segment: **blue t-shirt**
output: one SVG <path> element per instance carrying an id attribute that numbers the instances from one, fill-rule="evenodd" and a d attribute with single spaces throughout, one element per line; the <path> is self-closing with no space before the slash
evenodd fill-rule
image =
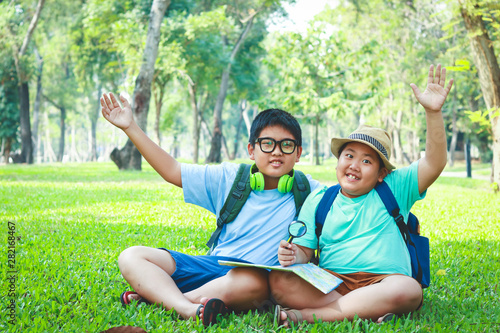
<path id="1" fill-rule="evenodd" d="M 372 189 L 369 193 L 355 198 L 348 198 L 340 192 L 334 202 L 326 218 L 319 242 L 320 252 L 320 266 L 340 274 L 345 274 L 359 272 L 366 272 L 378 274 L 391 274 L 398 273 L 411 276 L 411 264 L 408 251 L 398 228 L 393 218 L 388 212 L 376 190 Z M 410 210 L 414 203 L 425 196 L 425 192 L 421 195 L 418 191 L 418 161 L 407 167 L 395 170 L 384 179 L 392 191 L 398 203 L 402 214 L 406 222 Z M 323 187 L 313 193 L 307 198 L 299 215 L 299 219 L 307 224 L 307 234 L 294 240 L 296 244 L 313 249 L 317 247 L 317 238 L 315 234 L 315 214 L 319 203 L 327 188 Z"/>
<path id="2" fill-rule="evenodd" d="M 237 217 L 230 223 L 224 225 L 212 255 L 234 257 L 258 264 L 273 265 L 279 264 L 277 257 L 277 251 L 280 241 L 288 237 L 288 226 L 293 220 L 296 214 L 294 198 L 291 192 L 284 194 L 275 189 L 260 191 L 252 191 Z M 218 216 L 231 188 L 240 164 L 225 162 L 219 165 L 209 165 L 181 164 L 182 182 L 185 202 L 200 206 L 210 211 Z M 312 191 L 319 187 L 319 183 L 307 175 Z"/>

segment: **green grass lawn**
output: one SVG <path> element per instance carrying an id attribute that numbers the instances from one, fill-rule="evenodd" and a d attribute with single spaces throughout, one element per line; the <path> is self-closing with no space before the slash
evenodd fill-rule
<path id="1" fill-rule="evenodd" d="M 118 271 L 117 258 L 121 251 L 133 245 L 161 246 L 192 254 L 206 254 L 205 244 L 214 228 L 214 215 L 184 202 L 181 190 L 166 183 L 146 164 L 143 172 L 120 172 L 110 163 L 86 163 L 88 164 L 18 165 L 0 166 L 0 188 L 3 258 L 0 262 L 2 275 L 0 332 L 99 332 L 114 326 L 130 325 L 142 327 L 148 332 L 196 332 L 205 330 L 201 323 L 191 320 L 180 320 L 174 312 L 145 305 L 122 307 L 117 296 L 128 287 Z M 425 290 L 424 308 L 408 318 L 401 318 L 395 323 L 380 325 L 366 321 L 309 324 L 300 326 L 300 330 L 311 332 L 383 332 L 387 331 L 412 332 L 500 332 L 499 284 L 500 278 L 500 196 L 492 194 L 487 180 L 448 178 L 442 177 L 428 191 L 426 199 L 417 203 L 413 209 L 422 224 L 422 233 L 430 238 L 432 286 Z M 233 314 L 207 331 L 242 332 L 273 332 L 286 330 L 272 326 L 272 315 L 251 313 L 238 316 Z M 298 165 L 300 169 L 329 185 L 334 183 L 334 164 L 328 163 L 324 166 Z"/>

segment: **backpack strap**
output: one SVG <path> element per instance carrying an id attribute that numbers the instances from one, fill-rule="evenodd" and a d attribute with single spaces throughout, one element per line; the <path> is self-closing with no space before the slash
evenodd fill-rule
<path id="1" fill-rule="evenodd" d="M 377 185 L 375 189 L 380 197 L 389 213 L 394 219 L 399 229 L 405 243 L 407 247 L 411 246 L 415 249 L 415 253 L 417 253 L 417 249 L 415 245 L 410 236 L 410 231 L 407 224 L 405 222 L 403 217 L 400 213 L 400 209 L 396 200 L 391 190 L 386 182 L 383 181 Z M 415 277 L 418 282 L 421 283 L 423 275 L 423 272 L 418 256 L 415 256 L 418 264 L 418 269 L 417 276 Z M 418 219 L 412 220 L 416 222 L 416 227 L 412 226 L 413 231 L 417 234 L 418 228 Z"/>
<path id="2" fill-rule="evenodd" d="M 324 194 L 317 207 L 315 217 L 315 232 L 317 237 L 318 245 L 313 258 L 311 261 L 312 262 L 317 265 L 319 264 L 319 239 L 322 232 L 322 229 L 327 216 L 334 201 L 341 189 L 340 184 L 336 184 L 336 185 L 329 187 Z"/>
<path id="3" fill-rule="evenodd" d="M 245 164 L 240 164 L 238 171 L 230 191 L 220 212 L 217 221 L 217 229 L 212 234 L 206 245 L 210 248 L 211 251 L 222 230 L 223 225 L 226 223 L 232 222 L 241 210 L 251 191 L 251 188 L 249 182 L 250 171 L 251 165 Z"/>
<path id="4" fill-rule="evenodd" d="M 249 181 L 251 170 L 251 165 L 245 164 L 240 164 L 239 168 L 232 186 L 223 206 L 220 211 L 217 221 L 217 228 L 212 234 L 206 245 L 210 248 L 209 254 L 215 246 L 224 224 L 232 222 L 240 212 L 248 197 L 252 189 L 251 189 Z M 296 214 L 295 219 L 298 215 L 303 203 L 309 194 L 310 192 L 310 185 L 308 180 L 304 173 L 296 169 L 292 191 L 293 192 L 296 209 Z"/>
<path id="5" fill-rule="evenodd" d="M 340 184 L 336 184 L 336 185 L 329 187 L 318 204 L 315 217 L 315 221 L 316 227 L 315 231 L 319 243 L 319 240 L 326 217 L 335 199 L 340 191 Z"/>
<path id="6" fill-rule="evenodd" d="M 384 180 L 375 187 L 375 189 L 385 206 L 390 215 L 393 217 L 406 244 L 409 238 L 409 233 L 408 228 L 405 222 L 403 217 L 400 213 L 400 209 L 398 204 L 393 194 L 388 185 Z"/>
<path id="7" fill-rule="evenodd" d="M 309 182 L 306 176 L 303 172 L 299 170 L 294 170 L 295 174 L 293 186 L 292 191 L 294 198 L 296 209 L 296 214 L 295 218 L 297 218 L 301 208 L 305 200 L 311 191 Z"/>

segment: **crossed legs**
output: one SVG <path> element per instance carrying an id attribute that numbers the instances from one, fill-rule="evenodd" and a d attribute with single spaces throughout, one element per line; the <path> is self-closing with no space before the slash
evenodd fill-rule
<path id="1" fill-rule="evenodd" d="M 160 304 L 167 309 L 173 309 L 184 318 L 195 317 L 197 309 L 202 302 L 202 298 L 218 298 L 225 302 L 227 306 L 236 311 L 243 311 L 256 308 L 258 304 L 268 298 L 269 292 L 267 272 L 263 270 L 233 269 L 226 275 L 211 281 L 199 288 L 186 293 L 181 292 L 171 277 L 176 269 L 176 263 L 168 251 L 149 247 L 135 246 L 122 251 L 118 259 L 119 268 L 124 278 L 138 294 L 153 303 Z"/>
<path id="2" fill-rule="evenodd" d="M 404 314 L 416 310 L 422 301 L 422 290 L 420 284 L 412 278 L 404 275 L 390 275 L 378 283 L 357 289 L 343 296 L 335 291 L 325 295 L 320 291 L 294 274 L 283 272 L 272 271 L 269 280 L 272 296 L 283 306 L 300 310 L 304 320 L 313 323 L 316 318 L 325 321 L 340 321 L 346 319 L 353 320 L 355 316 L 376 321 L 386 313 Z M 281 312 L 281 321 L 286 320 L 286 313 Z"/>

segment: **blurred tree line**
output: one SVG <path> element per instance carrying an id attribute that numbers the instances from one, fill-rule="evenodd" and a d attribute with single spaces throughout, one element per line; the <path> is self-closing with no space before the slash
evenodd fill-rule
<path id="1" fill-rule="evenodd" d="M 443 111 L 449 137 L 449 161 L 451 165 L 467 143 L 473 144 L 483 162 L 492 162 L 492 181 L 500 184 L 500 73 L 497 56 L 500 48 L 500 5 L 494 0 L 421 1 L 365 0 L 339 1 L 336 7 L 328 6 L 311 21 L 305 31 L 276 30 L 275 25 L 286 18 L 286 7 L 295 0 L 254 0 L 238 1 L 216 0 L 77 0 L 2 0 L 0 4 L 0 127 L 1 149 L 4 162 L 94 161 L 112 158 L 120 168 L 141 169 L 140 156 L 134 160 L 134 148 L 124 135 L 103 120 L 100 114 L 99 96 L 108 91 L 128 94 L 138 123 L 159 144 L 173 155 L 200 163 L 245 157 L 249 125 L 259 110 L 276 107 L 289 111 L 299 119 L 304 130 L 306 156 L 316 165 L 329 155 L 329 138 L 335 135 L 346 135 L 362 122 L 384 127 L 391 132 L 394 142 L 393 160 L 400 165 L 416 160 L 424 147 L 425 115 L 412 94 L 409 83 L 425 87 L 429 63 L 442 63 L 456 82 Z"/>

